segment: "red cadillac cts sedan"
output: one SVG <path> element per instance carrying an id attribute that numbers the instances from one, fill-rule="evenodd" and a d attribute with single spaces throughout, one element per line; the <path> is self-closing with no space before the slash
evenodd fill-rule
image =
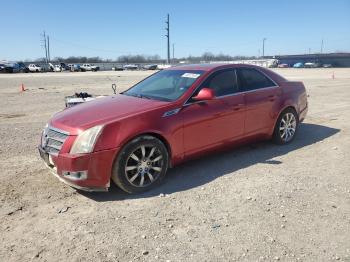
<path id="1" fill-rule="evenodd" d="M 95 100 L 62 111 L 53 116 L 43 131 L 39 151 L 42 158 L 60 180 L 78 189 L 92 191 L 104 191 L 109 189 L 111 179 L 123 190 L 129 193 L 136 193 L 148 190 L 159 184 L 166 174 L 168 168 L 176 165 L 187 159 L 226 147 L 263 139 L 271 139 L 278 144 L 286 144 L 292 141 L 297 132 L 299 123 L 304 120 L 308 107 L 306 91 L 302 82 L 292 82 L 265 68 L 250 65 L 220 64 L 202 64 L 173 67 L 156 73 L 143 80 L 121 94 Z"/>

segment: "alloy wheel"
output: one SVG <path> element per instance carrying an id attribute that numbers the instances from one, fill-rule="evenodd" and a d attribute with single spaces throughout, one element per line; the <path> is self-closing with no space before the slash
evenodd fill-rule
<path id="1" fill-rule="evenodd" d="M 151 146 L 142 145 L 137 148 L 128 156 L 125 167 L 125 174 L 128 182 L 137 187 L 146 187 L 150 185 L 157 180 L 162 171 L 163 167 L 163 156 L 160 150 L 156 146 L 150 145 Z"/>
<path id="2" fill-rule="evenodd" d="M 279 131 L 281 139 L 285 142 L 287 142 L 291 140 L 294 137 L 297 125 L 297 121 L 295 116 L 293 113 L 287 112 L 282 118 L 280 122 Z"/>

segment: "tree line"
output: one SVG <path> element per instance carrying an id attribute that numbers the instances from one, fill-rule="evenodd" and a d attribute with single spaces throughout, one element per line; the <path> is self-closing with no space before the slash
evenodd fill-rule
<path id="1" fill-rule="evenodd" d="M 114 59 L 104 59 L 100 57 L 71 56 L 66 58 L 60 57 L 56 57 L 50 61 L 53 63 L 59 62 L 68 63 L 166 63 L 166 59 L 162 59 L 159 55 L 124 55 Z M 233 56 L 225 54 L 214 54 L 210 52 L 206 52 L 199 56 L 194 56 L 190 55 L 186 57 L 171 59 L 172 63 L 177 63 L 183 61 L 193 63 L 216 61 L 244 60 L 247 59 L 255 59 L 258 57 L 252 56 Z M 36 60 L 36 62 L 40 62 L 44 61 L 44 57 Z"/>

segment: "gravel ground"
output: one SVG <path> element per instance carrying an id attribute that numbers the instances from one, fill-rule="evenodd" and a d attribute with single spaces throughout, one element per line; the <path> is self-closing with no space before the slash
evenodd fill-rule
<path id="1" fill-rule="evenodd" d="M 115 72 L 57 73 L 0 75 L 0 231 L 0 261 L 216 261 L 327 261 L 331 260 L 350 261 L 350 180 L 349 176 L 350 160 L 349 154 L 350 142 L 350 69 L 275 69 L 289 80 L 303 80 L 308 90 L 310 107 L 307 119 L 300 127 L 299 133 L 294 142 L 286 146 L 276 146 L 267 141 L 189 162 L 170 170 L 162 186 L 155 190 L 141 195 L 128 195 L 113 186 L 109 193 L 81 193 L 63 184 L 50 174 L 39 157 L 36 147 L 40 139 L 40 132 L 52 114 L 64 107 L 64 96 L 79 91 L 86 91 L 95 94 L 112 94 L 111 84 L 116 82 L 120 91 L 145 77 L 152 72 Z M 19 92 L 22 82 L 28 90 L 23 93 Z"/>

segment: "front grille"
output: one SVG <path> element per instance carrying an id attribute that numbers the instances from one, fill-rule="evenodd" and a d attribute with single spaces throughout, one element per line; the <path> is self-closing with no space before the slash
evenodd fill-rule
<path id="1" fill-rule="evenodd" d="M 42 137 L 42 148 L 48 153 L 52 155 L 58 155 L 65 141 L 69 134 L 70 133 L 64 132 L 66 131 L 60 130 L 49 126 L 44 129 Z"/>

